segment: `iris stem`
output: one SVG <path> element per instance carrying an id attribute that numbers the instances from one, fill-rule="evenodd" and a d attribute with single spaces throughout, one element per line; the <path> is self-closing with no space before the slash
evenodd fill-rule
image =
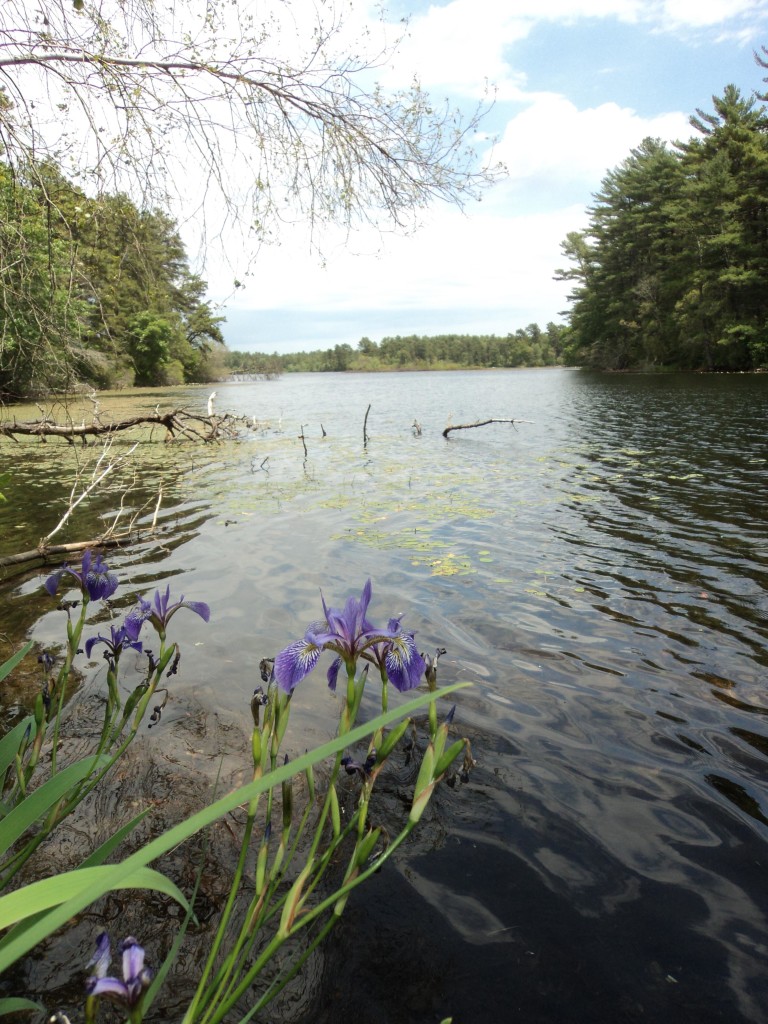
<path id="1" fill-rule="evenodd" d="M 89 599 L 87 592 L 83 589 L 81 610 L 74 629 L 69 618 L 67 624 L 68 645 L 65 661 L 57 677 L 57 703 L 52 742 L 51 765 L 51 776 L 55 775 L 57 771 L 57 752 L 61 720 L 65 694 L 73 660 L 77 652 L 85 620 Z"/>

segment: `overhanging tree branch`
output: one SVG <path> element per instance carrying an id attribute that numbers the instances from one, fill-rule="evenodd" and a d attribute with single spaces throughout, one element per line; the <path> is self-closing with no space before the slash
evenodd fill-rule
<path id="1" fill-rule="evenodd" d="M 406 88 L 386 89 L 377 79 L 388 72 L 399 41 L 382 15 L 382 45 L 376 45 L 370 23 L 352 33 L 332 0 L 263 0 L 256 19 L 251 5 L 234 0 L 48 0 L 37 6 L 22 0 L 2 0 L 0 7 L 0 215 L 0 254 L 0 394 L 14 399 L 87 380 L 101 387 L 117 382 L 163 383 L 162 365 L 172 378 L 201 379 L 183 333 L 202 297 L 188 268 L 161 258 L 161 240 L 183 250 L 180 231 L 191 226 L 203 259 L 214 237 L 223 241 L 214 257 L 230 262 L 235 290 L 262 243 L 277 239 L 284 224 L 303 224 L 312 248 L 321 249 L 321 226 L 412 229 L 422 210 L 438 199 L 461 207 L 500 173 L 472 151 L 485 101 L 466 117 L 444 105 L 432 103 L 415 78 Z M 207 310 L 206 335 L 215 339 L 216 318 Z M 23 266 L 7 276 L 8 263 L 21 251 Z"/>
<path id="2" fill-rule="evenodd" d="M 22 0 L 6 0 L 0 9 L 0 79 L 10 102 L 0 106 L 0 125 L 8 161 L 28 160 L 30 156 L 76 154 L 75 168 L 92 186 L 126 188 L 134 197 L 139 180 L 155 199 L 169 195 L 180 154 L 196 153 L 202 190 L 214 187 L 232 219 L 242 218 L 257 239 L 268 238 L 285 213 L 285 200 L 309 222 L 379 223 L 380 218 L 405 227 L 417 211 L 436 198 L 462 205 L 495 175 L 479 164 L 469 145 L 484 107 L 465 119 L 449 109 L 434 106 L 415 80 L 406 90 L 386 92 L 373 80 L 398 43 L 359 55 L 345 23 L 331 4 L 316 8 L 303 2 L 274 6 L 257 26 L 234 4 L 180 0 L 168 11 L 153 0 L 109 1 L 75 11 L 70 0 L 51 0 L 42 19 Z M 46 123 L 39 106 L 26 99 L 43 91 L 56 113 L 55 124 Z M 233 158 L 239 166 L 238 180 L 253 182 L 241 196 L 234 193 L 231 172 Z M 88 128 L 86 146 L 75 132 L 84 121 Z M 189 200 L 189 173 L 183 189 Z"/>

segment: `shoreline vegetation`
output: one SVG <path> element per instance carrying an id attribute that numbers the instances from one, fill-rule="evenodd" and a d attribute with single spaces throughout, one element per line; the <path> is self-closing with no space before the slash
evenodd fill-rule
<path id="1" fill-rule="evenodd" d="M 444 334 L 429 336 L 418 335 L 386 337 L 377 343 L 364 336 L 354 349 L 350 344 L 338 344 L 331 348 L 285 354 L 256 352 L 228 351 L 223 356 L 224 366 L 232 375 L 271 376 L 293 372 L 364 372 L 422 370 L 455 370 L 552 366 L 563 364 L 567 327 L 550 322 L 543 329 L 535 322 L 506 336 L 490 335 Z"/>
<path id="2" fill-rule="evenodd" d="M 698 109 L 688 120 L 696 133 L 691 139 L 670 144 L 647 137 L 624 161 L 605 176 L 589 210 L 589 226 L 583 231 L 569 233 L 561 248 L 570 266 L 556 272 L 556 279 L 571 282 L 567 360 L 603 369 L 626 370 L 649 364 L 695 371 L 750 371 L 768 367 L 768 302 L 764 285 L 768 263 L 768 114 L 763 95 L 744 97 L 735 85 L 726 85 L 722 96 L 712 96 L 713 113 Z M 755 56 L 758 66 L 768 69 L 768 49 Z"/>
<path id="3" fill-rule="evenodd" d="M 561 248 L 570 265 L 552 275 L 573 284 L 564 323 L 531 324 L 502 336 L 478 334 L 396 335 L 287 354 L 228 350 L 223 309 L 206 298 L 207 283 L 192 271 L 176 222 L 162 209 L 142 209 L 124 194 L 90 197 L 51 162 L 13 169 L 0 163 L 0 212 L 6 228 L 0 234 L 0 269 L 5 281 L 0 307 L 0 402 L 13 403 L 84 389 L 102 390 L 209 383 L 236 377 L 272 377 L 291 372 L 363 372 L 573 366 L 615 371 L 751 372 L 768 367 L 768 303 L 763 285 L 768 265 L 768 108 L 727 85 L 722 97 L 713 97 L 714 114 L 697 111 L 690 121 L 701 137 L 671 147 L 657 139 L 647 139 L 605 177 L 588 211 L 588 228 L 568 235 Z"/>
<path id="4" fill-rule="evenodd" d="M 179 610 L 210 623 L 212 607 L 204 601 L 172 598 L 170 585 L 134 602 L 120 625 L 95 635 L 91 607 L 112 599 L 121 583 L 101 556 L 87 549 L 78 568 L 66 563 L 46 578 L 44 588 L 66 618 L 66 647 L 37 653 L 41 679 L 33 710 L 15 722 L 0 742 L 3 808 L 0 824 L 0 974 L 0 1017 L 21 1011 L 65 1024 L 71 1019 L 97 1024 L 104 1001 L 116 1003 L 130 1024 L 183 1017 L 184 1024 L 218 1024 L 238 1018 L 243 1024 L 282 995 L 298 975 L 300 990 L 314 993 L 302 969 L 341 918 L 351 893 L 385 865 L 414 832 L 441 781 L 456 789 L 475 766 L 469 739 L 452 726 L 457 705 L 443 701 L 469 684 L 437 685 L 436 661 L 419 653 L 412 633 L 391 617 L 387 626 L 372 627 L 366 615 L 372 592 L 371 580 L 339 609 L 323 603 L 324 631 L 294 643 L 260 662 L 261 681 L 249 703 L 253 725 L 228 752 L 223 796 L 188 758 L 165 761 L 162 752 L 173 738 L 146 750 L 146 730 L 159 727 L 183 653 L 170 625 Z M 288 726 L 292 696 L 326 650 L 338 656 L 328 672 L 346 679 L 335 738 L 300 754 Z M 104 647 L 107 691 L 95 705 L 76 689 L 76 659 Z M 409 743 L 418 767 L 400 793 L 397 819 L 382 818 L 380 793 Z M 363 716 L 361 706 L 371 665 L 371 687 L 381 686 L 381 715 Z M 36 652 L 31 640 L 0 665 L 0 683 Z M 121 928 L 122 978 L 110 975 L 110 929 Z M 91 795 L 113 786 L 120 792 L 101 815 Z M 131 765 L 136 799 L 128 801 L 116 778 Z M 39 956 L 61 963 L 30 981 L 29 969 Z M 175 782 L 205 793 L 202 809 L 173 788 Z M 212 884 L 213 850 L 227 880 Z M 67 819 L 74 833 L 62 847 L 57 839 Z M 155 808 L 162 785 L 169 787 L 161 815 Z M 163 769 L 147 782 L 146 760 Z M 389 709 L 389 692 L 406 696 Z M 53 849 L 56 874 L 46 874 Z M 225 836 L 215 826 L 227 816 Z M 425 725 L 414 715 L 427 709 Z M 219 772 L 226 765 L 218 749 Z"/>
<path id="5" fill-rule="evenodd" d="M 531 324 L 502 336 L 452 333 L 387 337 L 295 353 L 229 351 L 226 342 L 224 309 L 206 298 L 208 283 L 192 271 L 177 223 L 164 209 L 139 206 L 123 192 L 90 197 L 51 160 L 11 166 L 0 160 L 0 366 L 0 403 L 12 403 L 85 388 L 104 390 L 216 382 L 237 375 L 275 376 L 281 373 L 506 368 L 564 365 L 618 371 L 750 371 L 768 368 L 768 300 L 764 286 L 768 264 L 768 109 L 757 95 L 745 98 L 730 84 L 721 97 L 713 97 L 714 114 L 698 110 L 689 120 L 699 137 L 672 145 L 648 138 L 605 177 L 589 208 L 587 229 L 569 234 L 561 246 L 569 266 L 552 272 L 555 279 L 572 283 L 564 323 Z"/>

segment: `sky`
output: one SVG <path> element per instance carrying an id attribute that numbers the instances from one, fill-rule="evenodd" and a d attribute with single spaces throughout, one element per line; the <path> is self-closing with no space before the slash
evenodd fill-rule
<path id="1" fill-rule="evenodd" d="M 712 111 L 712 98 L 733 82 L 746 96 L 768 87 L 752 53 L 768 42 L 768 0 L 438 0 L 394 0 L 387 12 L 393 24 L 408 16 L 408 33 L 397 55 L 381 73 L 383 86 L 405 85 L 416 71 L 422 86 L 436 99 L 470 111 L 490 81 L 497 97 L 477 139 L 478 159 L 504 162 L 506 175 L 463 211 L 444 204 L 428 210 L 418 231 L 407 236 L 361 232 L 348 237 L 327 233 L 321 260 L 302 225 L 284 229 L 276 246 L 263 247 L 253 268 L 233 297 L 230 269 L 208 264 L 204 272 L 213 302 L 223 302 L 224 333 L 229 349 L 283 353 L 326 348 L 396 335 L 507 334 L 533 323 L 564 322 L 569 284 L 552 279 L 564 262 L 560 247 L 568 232 L 587 227 L 589 203 L 606 173 L 623 161 L 646 136 L 679 141 L 694 134 L 688 118 L 697 108 Z M 369 0 L 351 0 L 357 17 L 365 21 Z"/>

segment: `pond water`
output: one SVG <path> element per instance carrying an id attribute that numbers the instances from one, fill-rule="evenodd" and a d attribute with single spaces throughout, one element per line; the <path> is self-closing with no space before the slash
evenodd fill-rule
<path id="1" fill-rule="evenodd" d="M 168 445 L 148 439 L 75 514 L 56 540 L 81 540 L 99 534 L 117 509 L 158 530 L 108 558 L 123 582 L 118 603 L 127 606 L 160 583 L 212 606 L 211 624 L 174 618 L 184 655 L 175 689 L 232 715 L 246 714 L 261 658 L 274 654 L 320 615 L 319 591 L 335 606 L 373 579 L 373 621 L 403 612 L 423 651 L 441 647 L 440 682 L 472 681 L 458 699 L 456 732 L 470 737 L 477 764 L 465 785 L 441 793 L 417 840 L 353 899 L 332 945 L 335 961 L 311 1020 L 424 1024 L 452 1014 L 456 1024 L 585 1021 L 763 1022 L 768 1004 L 768 492 L 768 376 L 599 375 L 577 370 L 287 376 L 275 381 L 217 385 L 216 410 L 252 418 L 241 439 L 216 445 Z M 0 511 L 0 556 L 31 547 L 59 521 L 78 466 L 85 480 L 94 472 L 95 449 L 2 440 L 0 468 L 12 473 Z M 27 635 L 46 646 L 61 640 L 62 619 L 42 590 L 43 568 L 6 570 L 0 588 L 1 658 Z M 333 733 L 338 708 L 320 669 L 296 690 L 292 720 L 294 749 L 301 750 Z M 205 411 L 209 387 L 99 396 L 104 416 L 183 406 Z M 444 439 L 442 428 L 494 417 L 519 420 L 453 432 Z M 24 695 L 10 688 L 0 710 L 12 722 Z M 3 418 L 38 418 L 35 408 L 5 410 Z M 121 437 L 111 454 L 127 453 L 134 440 Z M 96 686 L 104 669 L 82 664 Z M 89 402 L 72 414 L 91 416 Z M 165 729 L 174 728 L 172 701 Z"/>

